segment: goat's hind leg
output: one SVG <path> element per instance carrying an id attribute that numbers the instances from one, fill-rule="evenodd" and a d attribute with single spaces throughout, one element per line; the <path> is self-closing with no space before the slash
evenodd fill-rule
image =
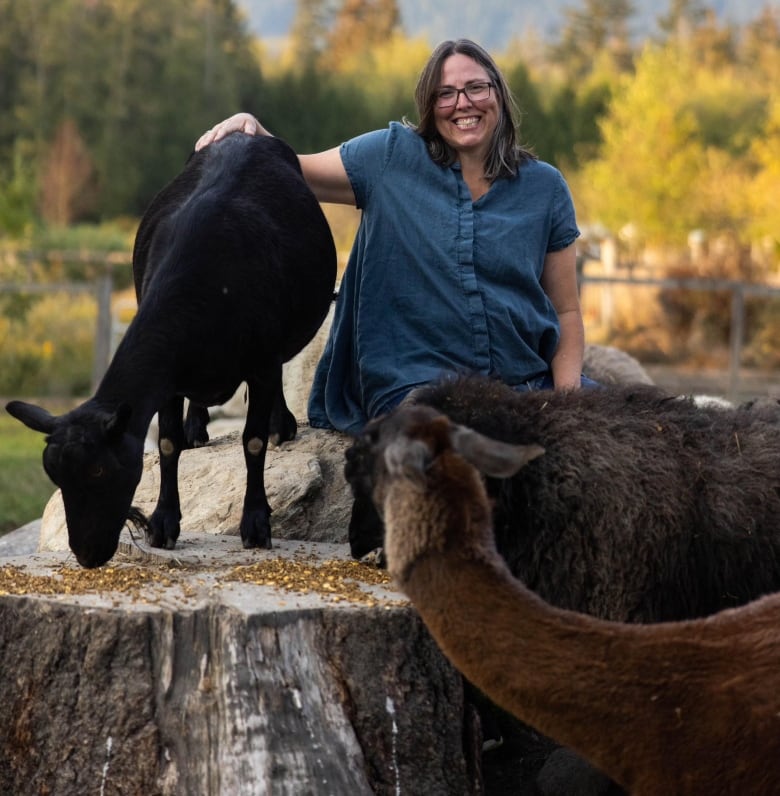
<path id="1" fill-rule="evenodd" d="M 181 516 L 178 486 L 178 463 L 181 452 L 186 446 L 183 422 L 183 398 L 177 397 L 160 409 L 158 416 L 159 422 L 160 490 L 157 505 L 150 519 L 150 528 L 147 535 L 147 540 L 151 547 L 173 549 L 180 533 L 180 524 Z"/>
<path id="2" fill-rule="evenodd" d="M 297 420 L 287 406 L 281 379 L 280 380 L 275 395 L 269 421 L 269 440 L 270 444 L 277 446 L 286 441 L 289 441 L 295 438 L 297 434 Z"/>
<path id="3" fill-rule="evenodd" d="M 264 474 L 266 451 L 268 446 L 271 417 L 278 394 L 281 390 L 281 365 L 273 371 L 252 379 L 248 380 L 249 394 L 246 423 L 243 434 L 243 446 L 247 476 L 246 489 L 240 529 L 243 546 L 247 548 L 271 548 L 270 510 L 265 491 Z"/>
<path id="4" fill-rule="evenodd" d="M 191 449 L 205 446 L 209 440 L 209 436 L 207 428 L 210 419 L 210 415 L 207 407 L 196 405 L 190 402 L 187 409 L 186 417 L 184 423 L 184 436 L 186 449 Z"/>

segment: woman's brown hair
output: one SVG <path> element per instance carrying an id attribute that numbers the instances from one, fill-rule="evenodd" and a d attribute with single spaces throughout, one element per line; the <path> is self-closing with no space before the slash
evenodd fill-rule
<path id="1" fill-rule="evenodd" d="M 507 83 L 491 56 L 479 45 L 469 39 L 446 40 L 436 47 L 422 71 L 415 90 L 415 101 L 420 122 L 416 125 L 404 118 L 404 123 L 415 131 L 426 141 L 430 155 L 435 162 L 445 166 L 451 165 L 456 159 L 456 152 L 441 137 L 436 127 L 435 110 L 436 95 L 440 87 L 441 72 L 444 61 L 455 53 L 470 57 L 485 69 L 493 86 L 500 108 L 499 118 L 485 163 L 485 178 L 492 181 L 498 178 L 515 176 L 520 162 L 536 157 L 532 152 L 519 144 L 517 133 L 517 107 Z"/>

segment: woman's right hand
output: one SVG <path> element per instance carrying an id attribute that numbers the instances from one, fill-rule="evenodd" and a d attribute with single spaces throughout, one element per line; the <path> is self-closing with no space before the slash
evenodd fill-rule
<path id="1" fill-rule="evenodd" d="M 205 132 L 197 141 L 195 145 L 196 152 L 209 144 L 222 138 L 234 132 L 243 132 L 250 135 L 271 135 L 260 123 L 255 117 L 248 113 L 240 112 L 220 122 L 210 129 Z"/>

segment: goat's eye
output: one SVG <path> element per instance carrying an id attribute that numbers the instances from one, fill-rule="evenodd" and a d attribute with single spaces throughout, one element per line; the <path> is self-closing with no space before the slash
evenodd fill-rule
<path id="1" fill-rule="evenodd" d="M 103 466 L 98 464 L 99 465 L 94 465 L 90 468 L 89 473 L 90 477 L 94 479 L 100 479 L 103 475 L 104 471 Z"/>

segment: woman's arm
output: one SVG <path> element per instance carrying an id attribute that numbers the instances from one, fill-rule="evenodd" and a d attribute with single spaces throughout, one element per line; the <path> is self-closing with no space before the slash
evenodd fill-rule
<path id="1" fill-rule="evenodd" d="M 339 146 L 320 153 L 298 156 L 305 180 L 319 201 L 344 204 L 355 206 L 356 202 L 352 187 L 341 159 Z M 255 117 L 247 113 L 238 113 L 222 121 L 203 134 L 195 144 L 196 151 L 234 132 L 241 132 L 251 135 L 271 135 Z"/>
<path id="2" fill-rule="evenodd" d="M 341 158 L 339 146 L 320 153 L 305 155 L 299 155 L 299 160 L 305 180 L 319 201 L 356 206 L 355 195 Z"/>
<path id="3" fill-rule="evenodd" d="M 560 340 L 551 364 L 551 368 L 554 385 L 557 390 L 580 388 L 584 352 L 584 328 L 579 298 L 576 270 L 576 254 L 575 243 L 559 251 L 548 253 L 545 259 L 541 282 L 543 288 L 549 297 L 558 315 L 560 327 Z"/>

